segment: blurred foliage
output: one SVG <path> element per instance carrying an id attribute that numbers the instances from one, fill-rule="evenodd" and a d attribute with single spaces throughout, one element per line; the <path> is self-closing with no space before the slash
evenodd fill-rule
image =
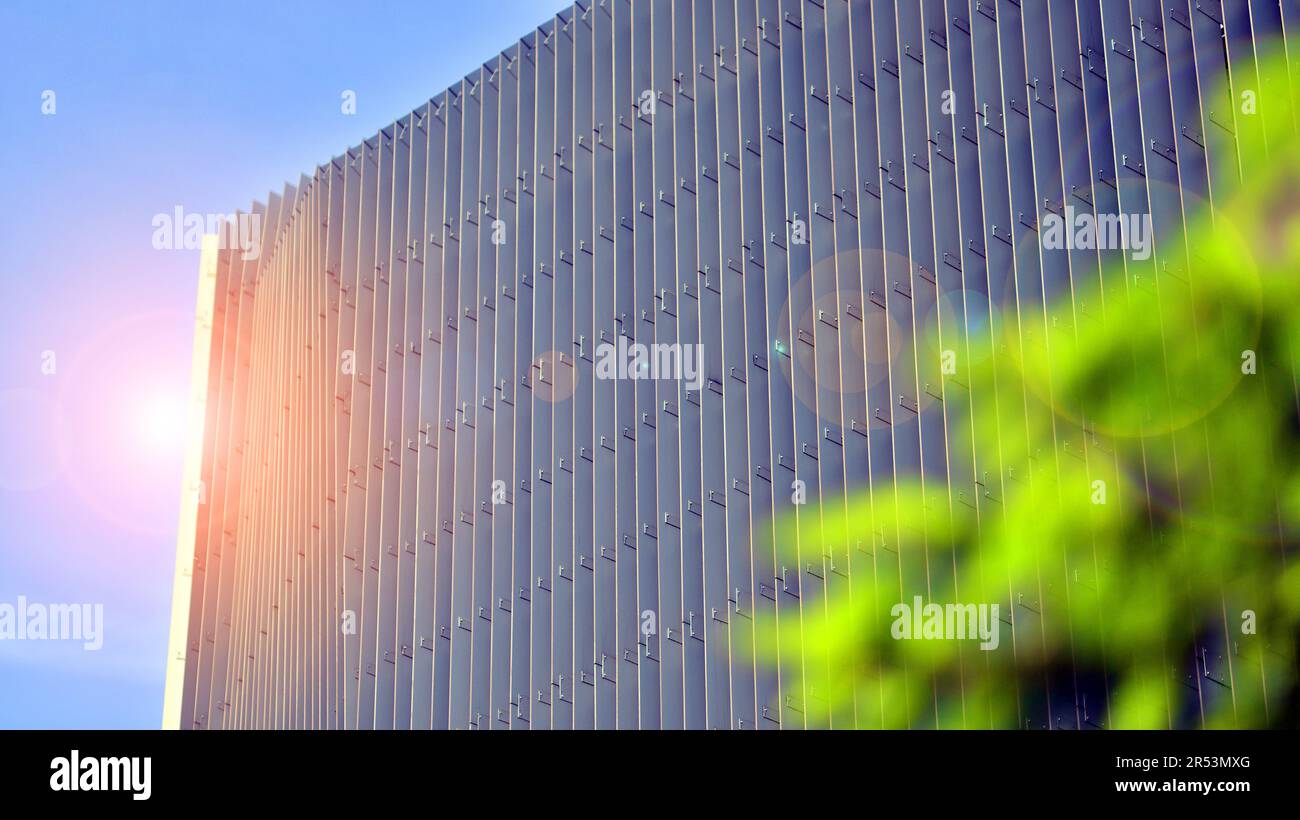
<path id="1" fill-rule="evenodd" d="M 815 726 L 902 727 L 1245 727 L 1296 724 L 1296 643 L 1300 621 L 1300 564 L 1294 549 L 1300 514 L 1300 428 L 1297 424 L 1296 366 L 1300 359 L 1300 111 L 1282 58 L 1272 57 L 1233 75 L 1238 85 L 1204 107 L 1232 111 L 1245 89 L 1256 93 L 1256 114 L 1237 113 L 1237 141 L 1210 145 L 1214 209 L 1186 215 L 1185 235 L 1157 235 L 1156 255 L 1143 263 L 1115 257 L 1093 285 L 1073 281 L 1073 300 L 1049 308 L 1006 305 L 997 315 L 967 317 L 966 326 L 988 329 L 960 339 L 957 374 L 944 377 L 943 402 L 924 411 L 944 414 L 951 482 L 882 481 L 856 497 L 789 509 L 775 521 L 776 555 L 801 567 L 827 558 L 836 565 L 817 595 L 781 596 L 777 614 L 756 623 L 759 672 L 780 676 L 783 716 Z M 978 640 L 893 640 L 891 606 L 918 596 L 931 603 L 998 603 L 1002 638 L 996 650 L 981 652 Z M 960 331 L 939 328 L 946 348 Z M 1254 612 L 1254 635 L 1242 613 Z M 1237 162 L 1241 176 L 1221 170 Z"/>

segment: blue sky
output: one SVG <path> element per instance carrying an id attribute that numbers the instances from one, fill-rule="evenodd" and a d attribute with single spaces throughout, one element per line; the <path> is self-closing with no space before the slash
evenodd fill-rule
<path id="1" fill-rule="evenodd" d="M 382 2 L 78 2 L 0 0 L 0 605 L 18 602 L 104 604 L 104 649 L 87 653 L 79 643 L 0 640 L 0 728 L 156 727 L 160 721 L 184 433 L 177 425 L 188 392 L 198 251 L 153 249 L 153 216 L 171 212 L 227 213 L 260 199 L 415 108 L 565 5 L 555 0 Z M 342 93 L 356 94 L 356 114 L 341 113 Z"/>

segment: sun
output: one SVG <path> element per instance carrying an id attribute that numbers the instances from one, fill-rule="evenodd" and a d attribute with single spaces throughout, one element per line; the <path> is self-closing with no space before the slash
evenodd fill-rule
<path id="1" fill-rule="evenodd" d="M 150 449 L 160 453 L 182 453 L 185 447 L 188 422 L 185 402 L 179 397 L 166 394 L 158 394 L 152 396 L 140 406 L 137 415 L 141 443 Z"/>

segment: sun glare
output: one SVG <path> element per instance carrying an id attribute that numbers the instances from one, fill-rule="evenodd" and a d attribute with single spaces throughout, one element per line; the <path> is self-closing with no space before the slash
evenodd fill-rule
<path id="1" fill-rule="evenodd" d="M 158 395 L 152 397 L 140 410 L 138 416 L 140 424 L 141 441 L 156 451 L 171 453 L 181 453 L 186 443 L 187 420 L 185 403 L 175 396 Z"/>

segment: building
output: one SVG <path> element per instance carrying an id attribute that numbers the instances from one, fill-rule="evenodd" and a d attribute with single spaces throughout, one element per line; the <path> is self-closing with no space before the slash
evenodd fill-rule
<path id="1" fill-rule="evenodd" d="M 1203 106 L 1201 94 L 1259 39 L 1295 29 L 1296 4 L 1151 0 L 955 2 L 601 0 L 573 5 L 410 114 L 249 211 L 264 223 L 260 249 L 214 248 L 206 258 L 198 345 L 205 436 L 190 468 L 165 723 L 186 728 L 396 727 L 471 728 L 779 728 L 814 724 L 814 703 L 751 660 L 755 618 L 814 605 L 827 588 L 850 582 L 831 554 L 786 566 L 771 551 L 772 516 L 805 492 L 809 511 L 874 478 L 921 473 L 984 505 L 983 478 L 948 465 L 939 358 L 915 353 L 938 316 L 978 322 L 1009 300 L 1070 298 L 1071 281 L 1098 276 L 1105 253 L 1039 254 L 1038 221 L 1067 207 L 1152 215 L 1159 232 L 1235 162 L 1206 132 L 1232 133 L 1232 114 Z"/>

